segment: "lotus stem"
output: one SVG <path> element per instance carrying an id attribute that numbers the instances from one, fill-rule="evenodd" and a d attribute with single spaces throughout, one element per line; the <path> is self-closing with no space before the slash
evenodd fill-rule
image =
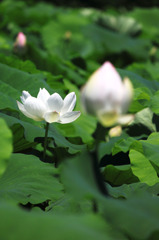
<path id="1" fill-rule="evenodd" d="M 45 135 L 44 142 L 44 146 L 43 157 L 43 161 L 45 161 L 46 154 L 47 146 L 47 138 L 48 134 L 49 124 L 50 123 L 46 122 Z"/>

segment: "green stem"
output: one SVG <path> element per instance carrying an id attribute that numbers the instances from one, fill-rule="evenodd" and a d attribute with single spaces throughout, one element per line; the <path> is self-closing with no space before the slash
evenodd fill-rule
<path id="1" fill-rule="evenodd" d="M 45 161 L 46 152 L 47 146 L 47 140 L 49 125 L 48 121 L 46 124 L 45 132 L 44 145 L 43 157 L 43 161 Z"/>
<path id="2" fill-rule="evenodd" d="M 98 208 L 96 200 L 94 199 L 92 202 L 93 212 L 96 213 L 98 212 Z"/>

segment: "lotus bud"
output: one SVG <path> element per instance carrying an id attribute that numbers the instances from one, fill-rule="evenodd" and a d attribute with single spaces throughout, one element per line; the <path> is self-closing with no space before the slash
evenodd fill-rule
<path id="1" fill-rule="evenodd" d="M 72 32 L 68 31 L 66 31 L 64 35 L 64 40 L 69 41 L 70 40 L 72 36 Z"/>
<path id="2" fill-rule="evenodd" d="M 27 40 L 25 35 L 21 32 L 19 32 L 16 38 L 14 45 L 14 52 L 20 54 L 24 54 L 26 52 L 26 48 Z"/>
<path id="3" fill-rule="evenodd" d="M 121 135 L 122 133 L 122 127 L 119 125 L 116 126 L 110 129 L 108 134 L 109 134 L 110 137 L 117 137 Z"/>
<path id="4" fill-rule="evenodd" d="M 105 62 L 98 70 L 94 72 L 85 85 L 82 89 L 81 94 L 81 101 L 84 111 L 90 114 L 97 116 L 102 125 L 107 127 L 112 125 L 118 122 L 120 118 L 128 109 L 133 96 L 133 88 L 130 81 L 127 77 L 122 81 L 120 76 L 114 67 L 110 62 Z"/>

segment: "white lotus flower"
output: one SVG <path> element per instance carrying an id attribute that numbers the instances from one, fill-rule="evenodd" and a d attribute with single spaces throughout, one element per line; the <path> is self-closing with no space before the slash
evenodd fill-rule
<path id="1" fill-rule="evenodd" d="M 21 112 L 26 116 L 36 121 L 40 121 L 44 120 L 49 123 L 55 122 L 62 123 L 62 124 L 69 123 L 74 121 L 80 116 L 80 112 L 78 111 L 73 111 L 74 108 L 76 103 L 76 96 L 74 92 L 70 93 L 66 96 L 64 100 L 61 97 L 58 93 L 55 93 L 51 95 L 48 92 L 45 88 L 41 89 L 40 88 L 39 94 L 38 92 L 37 98 L 31 96 L 28 91 L 23 91 L 22 94 L 21 99 L 22 103 L 21 103 L 17 101 L 18 106 Z"/>
<path id="2" fill-rule="evenodd" d="M 106 62 L 96 71 L 95 71 L 83 88 L 81 92 L 81 100 L 84 110 L 89 113 L 97 116 L 99 120 L 103 126 L 110 126 L 118 122 L 118 123 L 123 124 L 127 123 L 133 119 L 133 115 L 121 115 L 127 111 L 133 95 L 133 88 L 130 81 L 127 77 L 122 81 L 120 76 L 114 67 L 110 62 Z"/>

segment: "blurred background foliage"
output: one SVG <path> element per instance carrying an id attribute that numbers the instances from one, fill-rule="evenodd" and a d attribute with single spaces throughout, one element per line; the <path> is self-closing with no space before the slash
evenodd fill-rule
<path id="1" fill-rule="evenodd" d="M 147 0 L 139 2 L 140 1 L 134 0 L 135 1 L 123 0 L 118 1 L 112 0 L 114 1 L 108 0 L 99 0 L 98 2 L 93 0 L 81 1 L 83 0 L 68 0 L 70 1 L 62 0 L 59 1 L 55 0 L 48 0 L 45 2 L 49 2 L 54 4 L 58 6 L 62 6 L 79 7 L 91 7 L 103 9 L 104 8 L 112 8 L 110 7 L 119 8 L 124 8 L 127 10 L 129 10 L 135 7 L 148 7 L 159 6 L 159 4 L 157 0 L 152 0 L 151 2 Z M 28 3 L 31 4 L 35 3 L 36 2 L 40 2 L 37 0 L 29 0 Z"/>

